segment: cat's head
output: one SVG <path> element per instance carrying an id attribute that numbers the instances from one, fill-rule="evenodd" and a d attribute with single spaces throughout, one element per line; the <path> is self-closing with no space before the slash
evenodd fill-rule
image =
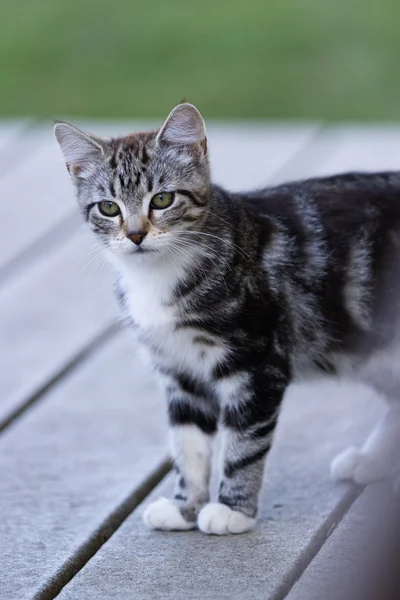
<path id="1" fill-rule="evenodd" d="M 107 139 L 88 134 L 67 123 L 59 122 L 55 123 L 54 132 L 65 159 L 81 210 L 93 231 L 100 237 L 101 241 L 117 255 L 133 257 L 138 260 L 147 260 L 177 248 L 178 240 L 181 248 L 193 238 L 188 232 L 197 230 L 206 215 L 211 186 L 204 121 L 196 108 L 190 104 L 184 103 L 174 108 L 159 131 L 138 133 L 115 139 Z"/>

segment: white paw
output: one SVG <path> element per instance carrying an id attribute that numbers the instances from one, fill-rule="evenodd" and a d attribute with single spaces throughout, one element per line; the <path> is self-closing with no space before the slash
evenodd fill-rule
<path id="1" fill-rule="evenodd" d="M 150 529 L 163 530 L 187 530 L 192 529 L 197 525 L 194 523 L 187 522 L 182 516 L 179 509 L 173 501 L 161 496 L 161 498 L 149 505 L 144 512 L 143 517 L 145 523 Z"/>
<path id="2" fill-rule="evenodd" d="M 334 480 L 339 481 L 348 480 L 352 480 L 354 471 L 358 463 L 361 451 L 354 447 L 350 447 L 335 457 L 332 461 L 330 470 L 331 476 Z"/>
<path id="3" fill-rule="evenodd" d="M 209 503 L 203 507 L 198 516 L 198 526 L 201 531 L 208 534 L 224 535 L 229 534 L 237 534 L 249 531 L 254 525 L 255 519 L 249 517 L 238 511 L 233 510 L 227 506 L 221 503 Z"/>
<path id="4" fill-rule="evenodd" d="M 390 476 L 390 468 L 385 462 L 354 447 L 350 447 L 342 453 L 335 457 L 331 464 L 331 475 L 336 481 L 346 480 L 350 480 L 360 485 L 364 485 L 371 482 L 386 478 Z"/>

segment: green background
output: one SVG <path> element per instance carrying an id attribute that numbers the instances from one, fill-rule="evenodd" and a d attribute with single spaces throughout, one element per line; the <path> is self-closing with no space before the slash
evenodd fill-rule
<path id="1" fill-rule="evenodd" d="M 304 0 L 222 0 L 124 0 L 67 0 L 0 0 L 0 115 L 81 116 L 128 118 L 165 116 L 175 104 L 185 98 L 196 104 L 206 117 L 235 118 L 272 118 L 397 120 L 400 116 L 400 0 L 394 0 Z"/>

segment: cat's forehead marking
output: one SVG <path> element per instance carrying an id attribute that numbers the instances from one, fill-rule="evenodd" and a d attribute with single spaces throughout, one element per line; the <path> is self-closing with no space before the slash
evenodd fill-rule
<path id="1" fill-rule="evenodd" d="M 110 166 L 114 173 L 114 177 L 119 183 L 121 189 L 125 189 L 129 188 L 136 190 L 142 187 L 147 191 L 151 190 L 153 183 L 152 175 L 148 171 L 148 164 L 151 158 L 152 150 L 151 146 L 157 132 L 142 132 L 133 134 L 113 140 L 112 144 L 113 152 L 110 158 Z"/>
<path id="2" fill-rule="evenodd" d="M 111 159 L 111 166 L 116 167 L 127 160 L 134 160 L 139 163 L 145 168 L 150 158 L 150 153 L 149 151 L 156 136 L 156 132 L 145 132 L 143 133 L 137 133 L 114 139 L 111 144 L 113 151 Z"/>

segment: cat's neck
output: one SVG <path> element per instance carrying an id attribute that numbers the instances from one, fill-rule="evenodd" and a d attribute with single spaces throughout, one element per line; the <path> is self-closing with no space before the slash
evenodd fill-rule
<path id="1" fill-rule="evenodd" d="M 180 280 L 184 277 L 185 271 L 194 267 L 196 261 L 195 256 L 195 246 L 192 251 L 188 250 L 184 254 L 177 253 L 173 255 L 167 253 L 164 257 L 161 253 L 150 260 L 144 260 L 134 255 L 120 255 L 108 254 L 108 258 L 113 266 L 133 293 L 140 294 L 145 291 L 145 296 L 151 296 L 158 299 L 161 303 L 166 303 L 170 302 L 174 289 Z"/>

